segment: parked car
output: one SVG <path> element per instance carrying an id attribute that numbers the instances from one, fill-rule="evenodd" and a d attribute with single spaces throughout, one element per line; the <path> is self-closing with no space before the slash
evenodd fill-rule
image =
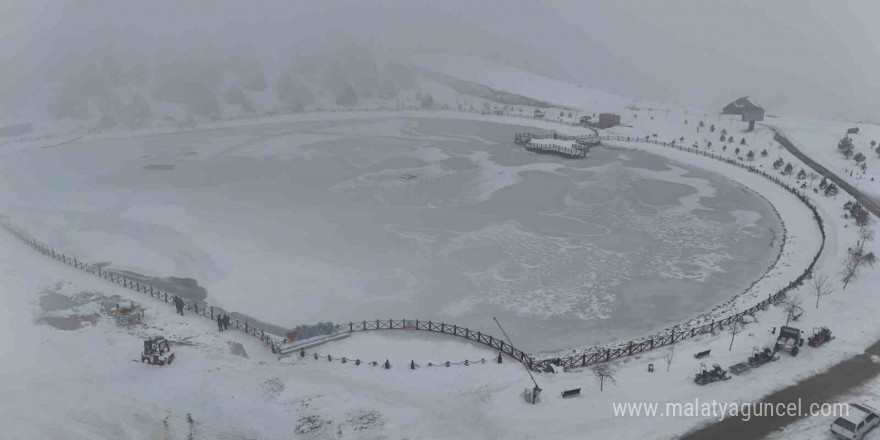
<path id="1" fill-rule="evenodd" d="M 844 439 L 853 440 L 858 440 L 863 439 L 866 434 L 880 423 L 880 417 L 877 410 L 867 405 L 850 403 L 847 415 L 838 418 L 830 425 L 831 432 L 836 436 Z"/>

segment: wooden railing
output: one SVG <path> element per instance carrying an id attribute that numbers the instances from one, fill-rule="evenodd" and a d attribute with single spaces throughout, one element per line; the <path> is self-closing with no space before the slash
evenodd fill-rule
<path id="1" fill-rule="evenodd" d="M 337 325 L 337 330 L 353 332 L 380 330 L 403 330 L 422 331 L 447 334 L 465 339 L 491 347 L 525 365 L 532 369 L 534 360 L 521 350 L 500 339 L 488 334 L 456 325 L 439 322 L 405 319 L 398 320 L 388 319 L 386 320 L 379 320 L 352 322 L 342 325 Z"/>
<path id="2" fill-rule="evenodd" d="M 621 344 L 588 350 L 578 354 L 562 357 L 536 359 L 502 340 L 487 334 L 451 324 L 417 320 L 381 320 L 352 322 L 347 325 L 338 325 L 339 330 L 352 332 L 378 330 L 406 330 L 436 332 L 459 337 L 492 347 L 533 369 L 540 369 L 550 364 L 572 368 L 584 367 L 621 358 L 665 346 L 722 328 L 748 315 L 752 315 L 783 298 L 790 290 L 800 286 L 811 273 L 825 247 L 826 237 L 823 221 L 816 208 L 805 195 L 776 176 L 741 161 L 698 149 L 660 141 L 654 139 L 612 135 L 596 136 L 565 136 L 556 134 L 557 139 L 591 142 L 597 139 L 601 141 L 648 143 L 701 155 L 739 167 L 767 179 L 785 189 L 796 197 L 810 209 L 821 233 L 822 241 L 819 249 L 809 265 L 799 276 L 785 287 L 744 311 L 702 325 L 683 328 L 674 327 L 668 332 L 632 340 Z M 54 250 L 3 221 L 2 227 L 39 252 L 58 261 L 131 289 L 170 303 L 174 295 L 148 284 L 111 271 L 105 271 Z M 247 320 L 231 319 L 231 325 L 237 329 L 256 337 L 274 353 L 278 352 L 281 344 L 273 339 L 262 330 L 249 324 Z M 214 320 L 214 307 L 186 300 L 185 309 Z M 521 138 L 518 133 L 516 139 L 532 139 L 529 133 L 524 133 Z M 534 138 L 548 136 L 544 134 Z"/>
<path id="3" fill-rule="evenodd" d="M 175 293 L 160 289 L 143 281 L 130 278 L 116 272 L 104 270 L 97 266 L 93 266 L 56 250 L 42 243 L 6 222 L 0 222 L 1 227 L 35 250 L 62 263 L 140 293 L 149 294 L 151 298 L 157 299 L 169 304 L 173 304 Z M 230 326 L 257 338 L 274 353 L 279 352 L 280 342 L 274 339 L 262 329 L 251 325 L 248 321 L 230 317 Z M 207 304 L 194 301 L 183 300 L 184 309 L 196 314 L 212 320 L 216 319 L 214 307 Z"/>

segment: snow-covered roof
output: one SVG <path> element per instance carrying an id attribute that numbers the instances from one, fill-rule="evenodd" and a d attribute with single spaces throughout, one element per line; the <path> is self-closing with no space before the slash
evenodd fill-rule
<path id="1" fill-rule="evenodd" d="M 730 104 L 724 108 L 732 107 L 742 110 L 755 110 L 759 109 L 763 110 L 763 107 L 759 105 L 756 101 L 747 96 L 743 96 Z"/>

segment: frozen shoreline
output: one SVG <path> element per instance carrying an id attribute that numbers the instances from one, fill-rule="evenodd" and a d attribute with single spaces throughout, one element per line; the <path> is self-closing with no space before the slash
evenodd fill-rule
<path id="1" fill-rule="evenodd" d="M 774 270 L 784 262 L 781 254 L 787 243 L 781 243 L 780 254 L 776 256 L 776 263 L 765 270 L 759 280 L 753 282 L 752 287 L 744 289 L 750 293 L 747 301 L 740 297 L 747 296 L 742 293 L 696 315 L 690 322 L 694 322 L 699 318 L 715 317 L 730 313 L 732 309 L 744 305 L 749 307 L 748 301 L 752 301 L 759 296 L 754 287 L 767 277 L 780 278 L 780 274 L 771 274 Z M 573 134 L 591 133 L 587 129 L 579 127 L 572 127 L 551 122 L 526 119 L 452 112 L 439 112 L 445 117 L 453 119 L 499 122 L 504 122 L 510 124 L 523 125 L 546 129 L 562 129 L 557 131 L 561 131 Z M 293 119 L 300 119 L 321 120 L 325 116 L 331 119 L 345 119 L 349 114 L 330 113 L 323 115 L 293 115 Z M 388 118 L 398 117 L 400 113 L 408 115 L 418 115 L 425 118 L 435 118 L 438 112 L 392 112 Z M 690 154 L 683 156 L 686 160 L 679 158 L 672 159 L 688 165 L 694 165 L 701 169 L 705 169 L 699 159 L 695 160 Z M 758 194 L 766 200 L 772 208 L 776 211 L 775 203 L 764 196 L 760 190 L 756 190 L 749 184 L 737 179 L 732 180 L 751 189 L 752 192 Z M 668 158 L 672 157 L 667 153 L 674 153 L 674 151 L 641 148 L 644 151 Z M 374 112 L 356 112 L 357 119 L 375 119 L 378 115 Z M 785 229 L 787 221 L 777 212 L 777 216 Z M 642 335 L 641 331 L 628 335 L 630 337 L 636 337 Z M 726 177 L 725 173 L 714 170 L 709 170 Z M 266 121 L 258 121 L 255 125 L 265 125 Z M 212 129 L 224 129 L 226 125 L 222 125 Z M 632 149 L 630 145 L 624 145 L 623 149 Z M 672 322 L 677 325 L 683 324 L 677 321 Z M 770 287 L 761 291 L 769 291 Z M 662 331 L 658 327 L 655 331 Z M 367 319 L 374 318 L 368 315 Z M 553 353 L 552 350 L 545 354 Z M 726 168 L 733 168 L 725 165 Z M 797 267 L 797 264 L 791 265 Z M 454 318 L 450 320 L 454 322 Z"/>

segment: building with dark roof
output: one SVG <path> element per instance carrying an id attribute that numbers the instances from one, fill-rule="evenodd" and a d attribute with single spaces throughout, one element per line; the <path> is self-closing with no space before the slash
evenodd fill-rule
<path id="1" fill-rule="evenodd" d="M 748 97 L 742 97 L 724 107 L 722 111 L 723 114 L 729 114 L 740 115 L 752 111 L 761 111 L 763 114 L 763 108 Z"/>

